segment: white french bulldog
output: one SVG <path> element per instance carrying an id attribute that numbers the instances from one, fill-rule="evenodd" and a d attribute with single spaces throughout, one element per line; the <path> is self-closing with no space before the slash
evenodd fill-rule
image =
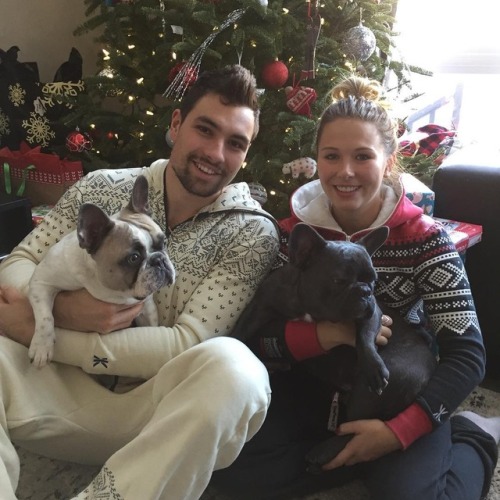
<path id="1" fill-rule="evenodd" d="M 158 325 L 158 312 L 151 294 L 161 288 L 172 284 L 175 278 L 175 271 L 165 249 L 166 236 L 161 229 L 150 217 L 148 202 L 148 181 L 142 174 L 136 179 L 129 204 L 111 217 L 94 204 L 85 203 L 80 208 L 76 230 L 65 236 L 49 250 L 45 257 L 37 266 L 31 279 L 28 296 L 33 310 L 36 325 L 34 335 L 29 348 L 29 356 L 34 366 L 42 367 L 51 361 L 55 342 L 54 320 L 52 310 L 55 297 L 59 291 L 85 288 L 92 296 L 103 301 L 119 304 L 132 304 L 144 300 L 144 309 L 136 320 L 137 325 Z"/>

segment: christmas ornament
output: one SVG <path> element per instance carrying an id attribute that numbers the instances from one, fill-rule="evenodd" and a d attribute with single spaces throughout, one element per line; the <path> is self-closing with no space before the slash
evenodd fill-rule
<path id="1" fill-rule="evenodd" d="M 247 8 L 241 8 L 233 11 L 229 14 L 219 28 L 214 30 L 204 41 L 199 48 L 195 50 L 193 54 L 182 68 L 177 74 L 174 79 L 164 93 L 162 97 L 180 99 L 182 98 L 187 89 L 187 85 L 185 85 L 185 77 L 184 72 L 189 70 L 190 72 L 194 68 L 196 71 L 196 75 L 198 75 L 204 53 L 219 33 L 238 20 L 245 12 Z"/>
<path id="2" fill-rule="evenodd" d="M 173 66 L 168 75 L 168 79 L 169 83 L 173 82 L 179 73 L 182 73 L 182 85 L 186 87 L 186 88 L 192 85 L 196 81 L 198 76 L 198 72 L 197 68 L 190 65 L 186 61 L 182 61 Z"/>
<path id="3" fill-rule="evenodd" d="M 256 200 L 260 205 L 264 205 L 266 203 L 267 199 L 267 192 L 265 188 L 260 183 L 256 182 L 250 182 L 252 183 L 248 183 L 248 185 L 252 198 Z"/>
<path id="4" fill-rule="evenodd" d="M 85 150 L 90 150 L 92 146 L 91 140 L 88 135 L 80 132 L 77 128 L 76 130 L 69 133 L 66 139 L 66 146 L 69 151 L 73 152 L 77 152 L 81 153 Z"/>
<path id="5" fill-rule="evenodd" d="M 283 62 L 275 60 L 269 63 L 265 64 L 261 72 L 261 78 L 266 88 L 277 89 L 283 86 L 286 82 L 289 76 L 289 72 L 287 66 Z"/>
<path id="6" fill-rule="evenodd" d="M 124 89 L 117 88 L 115 84 L 110 81 L 109 85 L 106 79 L 113 80 L 117 75 L 116 71 L 110 68 L 105 68 L 99 72 L 98 76 L 102 78 L 102 83 L 98 83 L 97 87 L 104 92 L 106 96 L 110 97 L 114 97 L 122 94 Z"/>
<path id="7" fill-rule="evenodd" d="M 364 61 L 368 59 L 373 53 L 376 47 L 376 40 L 375 36 L 371 30 L 363 26 L 361 21 L 359 25 L 348 30 L 342 41 L 342 49 L 347 57 L 357 60 Z"/>
<path id="8" fill-rule="evenodd" d="M 316 161 L 314 159 L 307 157 L 303 157 L 284 164 L 282 170 L 283 174 L 291 174 L 292 178 L 298 178 L 301 173 L 307 178 L 311 178 L 315 175 L 317 167 Z"/>
<path id="9" fill-rule="evenodd" d="M 433 124 L 428 124 L 419 128 L 413 133 L 404 136 L 399 142 L 399 151 L 402 156 L 410 157 L 418 154 L 422 154 L 426 156 L 430 156 L 435 153 L 438 148 L 444 148 L 449 150 L 453 144 L 456 132 L 439 125 Z"/>
<path id="10" fill-rule="evenodd" d="M 317 99 L 317 92 L 312 88 L 299 86 L 293 87 L 289 86 L 285 88 L 285 92 L 287 99 L 286 103 L 288 108 L 294 113 L 310 117 L 311 115 L 311 110 L 310 105 Z"/>

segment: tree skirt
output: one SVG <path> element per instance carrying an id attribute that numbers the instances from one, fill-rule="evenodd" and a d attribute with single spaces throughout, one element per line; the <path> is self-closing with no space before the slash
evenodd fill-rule
<path id="1" fill-rule="evenodd" d="M 99 469 L 51 459 L 20 449 L 18 449 L 21 462 L 21 475 L 17 494 L 18 500 L 67 500 L 85 488 Z M 485 416 L 491 416 L 500 415 L 500 393 L 485 389 L 479 388 L 470 395 L 460 409 L 469 409 Z M 368 500 L 369 496 L 361 483 L 356 481 L 345 486 L 305 497 L 300 500 Z M 497 466 L 493 480 L 487 500 L 500 500 L 500 465 Z M 201 500 L 223 500 L 225 499 L 210 489 L 205 492 Z"/>

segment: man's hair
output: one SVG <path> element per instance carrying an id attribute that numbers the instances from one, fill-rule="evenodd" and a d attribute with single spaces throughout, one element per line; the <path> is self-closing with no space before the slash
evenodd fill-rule
<path id="1" fill-rule="evenodd" d="M 180 105 L 180 110 L 183 121 L 188 114 L 202 97 L 210 93 L 218 95 L 224 105 L 237 106 L 244 106 L 249 108 L 253 111 L 254 117 L 254 131 L 252 139 L 256 138 L 259 128 L 259 122 L 260 108 L 256 88 L 256 82 L 255 78 L 249 70 L 240 65 L 230 65 L 223 68 L 202 72 L 196 81 L 190 88 L 183 98 Z"/>

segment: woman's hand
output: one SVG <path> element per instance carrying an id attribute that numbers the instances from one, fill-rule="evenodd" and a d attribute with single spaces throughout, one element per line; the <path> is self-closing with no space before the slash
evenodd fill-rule
<path id="1" fill-rule="evenodd" d="M 129 327 L 142 310 L 143 306 L 142 302 L 132 305 L 121 305 L 104 302 L 97 299 L 84 289 L 81 290 L 60 292 L 56 297 L 53 311 L 54 313 L 55 325 L 63 328 L 75 330 L 82 332 L 97 332 L 103 334 Z"/>
<path id="2" fill-rule="evenodd" d="M 334 323 L 327 321 L 322 321 L 317 323 L 317 333 L 318 341 L 323 349 L 323 350 L 328 351 L 331 349 L 340 345 L 348 345 L 355 346 L 356 337 L 355 326 L 353 322 L 344 322 Z M 376 345 L 386 345 L 392 334 L 390 327 L 393 323 L 391 318 L 386 315 L 382 315 L 382 325 L 376 339 Z"/>
<path id="3" fill-rule="evenodd" d="M 361 420 L 345 423 L 340 425 L 337 430 L 337 435 L 354 434 L 354 437 L 350 440 L 342 451 L 331 461 L 327 464 L 323 466 L 323 470 L 330 470 L 345 465 L 349 466 L 362 462 L 371 461 L 386 455 L 391 452 L 402 449 L 402 445 L 396 436 L 388 426 L 381 420 L 374 419 L 370 420 Z"/>

